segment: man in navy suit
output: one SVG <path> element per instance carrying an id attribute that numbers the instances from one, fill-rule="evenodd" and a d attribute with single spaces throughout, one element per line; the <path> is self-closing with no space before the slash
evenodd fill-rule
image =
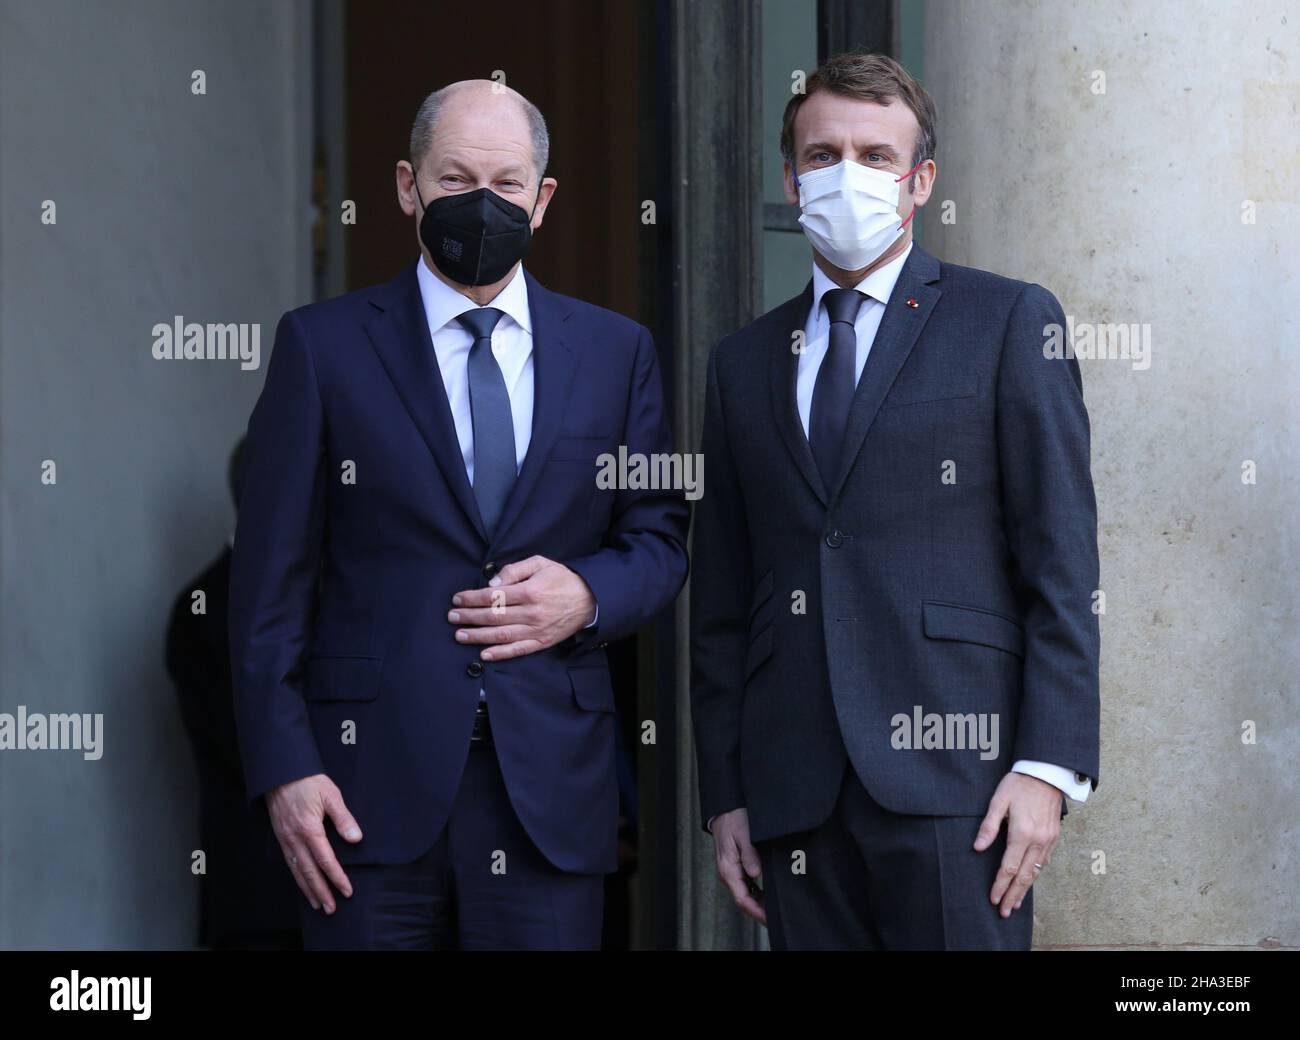
<path id="1" fill-rule="evenodd" d="M 675 597 L 685 581 L 687 509 L 681 492 L 597 487 L 598 456 L 671 451 L 656 354 L 647 329 L 616 314 L 546 290 L 520 264 L 557 185 L 546 170 L 548 143 L 543 117 L 525 98 L 487 81 L 465 81 L 429 95 L 413 123 L 410 160 L 396 164 L 397 199 L 417 230 L 421 258 L 387 284 L 291 311 L 280 320 L 264 389 L 249 422 L 230 590 L 231 658 L 242 759 L 249 799 L 264 798 L 286 863 L 300 888 L 307 948 L 598 948 L 604 874 L 616 870 L 617 802 L 614 701 L 604 645 L 638 631 Z"/>
<path id="2" fill-rule="evenodd" d="M 692 594 L 692 689 L 703 821 L 714 836 L 718 871 L 740 908 L 767 923 L 773 948 L 1029 948 L 1033 883 L 1050 860 L 1067 796 L 1081 802 L 1097 783 L 1099 736 L 1096 509 L 1089 469 L 1089 428 L 1078 363 L 1050 348 L 1066 327 L 1059 303 L 1045 288 L 938 261 L 912 242 L 911 216 L 931 195 L 936 170 L 934 101 L 902 67 L 887 57 L 849 53 L 830 59 L 788 104 L 782 135 L 787 195 L 813 248 L 812 278 L 802 293 L 717 344 L 709 362 L 703 442 L 711 478 L 695 517 Z"/>

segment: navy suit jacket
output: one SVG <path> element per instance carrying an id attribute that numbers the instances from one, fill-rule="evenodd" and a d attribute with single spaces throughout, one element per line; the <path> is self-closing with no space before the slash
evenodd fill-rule
<path id="1" fill-rule="evenodd" d="M 878 804 L 901 814 L 982 816 L 998 783 L 1018 758 L 1051 762 L 1098 780 L 1099 730 L 1096 506 L 1090 474 L 1089 426 L 1077 361 L 1044 356 L 1045 325 L 1066 323 L 1055 297 L 1043 287 L 945 263 L 913 245 L 887 305 L 852 402 L 840 472 L 827 483 L 818 470 L 797 412 L 795 333 L 805 328 L 813 287 L 718 343 L 709 362 L 703 441 L 710 477 L 695 514 L 692 593 L 692 691 L 703 820 L 746 806 L 752 841 L 805 830 L 829 818 L 848 761 Z M 917 711 L 961 720 L 997 717 L 997 755 L 954 746 L 930 749 L 898 746 L 894 738 Z"/>
<path id="2" fill-rule="evenodd" d="M 609 311 L 548 291 L 525 271 L 533 330 L 535 398 L 531 444 L 496 531 L 487 537 L 469 484 L 412 264 L 389 283 L 286 312 L 279 324 L 263 391 L 249 421 L 230 589 L 230 650 L 241 756 L 249 799 L 297 778 L 324 772 L 337 785 L 364 834 L 356 846 L 340 839 L 328 819 L 325 828 L 342 864 L 411 861 L 432 846 L 448 817 L 465 762 L 481 684 L 487 693 L 500 765 L 517 816 L 545 856 L 561 870 L 589 873 L 616 870 L 617 799 L 614 702 L 604 644 L 638 631 L 675 597 L 685 581 L 687 508 L 681 491 L 598 489 L 596 456 L 619 449 L 649 454 L 672 450 L 655 348 L 645 327 Z M 446 617 L 455 591 L 484 586 L 495 569 L 536 554 L 564 563 L 587 581 L 599 605 L 598 625 L 554 648 L 500 663 L 478 664 L 480 647 L 460 646 Z"/>

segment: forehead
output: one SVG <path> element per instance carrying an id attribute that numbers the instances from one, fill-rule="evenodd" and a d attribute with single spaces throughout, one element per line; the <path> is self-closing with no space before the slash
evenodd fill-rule
<path id="1" fill-rule="evenodd" d="M 530 126 L 527 117 L 519 104 L 508 96 L 475 91 L 471 96 L 453 96 L 444 104 L 433 130 L 430 159 L 440 165 L 454 163 L 503 167 L 511 165 L 526 165 L 531 161 L 533 145 Z"/>
<path id="2" fill-rule="evenodd" d="M 793 126 L 793 138 L 796 152 L 809 142 L 868 144 L 891 143 L 900 153 L 910 153 L 918 138 L 920 126 L 910 108 L 900 98 L 893 98 L 886 104 L 841 95 L 822 90 L 811 95 L 797 111 Z"/>

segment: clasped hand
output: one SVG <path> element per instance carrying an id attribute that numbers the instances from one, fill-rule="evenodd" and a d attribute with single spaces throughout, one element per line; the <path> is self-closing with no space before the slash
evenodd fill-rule
<path id="1" fill-rule="evenodd" d="M 556 645 L 590 624 L 596 613 L 596 601 L 590 589 L 580 576 L 565 566 L 541 556 L 534 556 L 502 568 L 486 588 L 462 590 L 454 595 L 447 620 L 458 627 L 454 636 L 459 643 L 485 646 L 479 655 L 483 661 L 500 661 L 536 652 Z"/>

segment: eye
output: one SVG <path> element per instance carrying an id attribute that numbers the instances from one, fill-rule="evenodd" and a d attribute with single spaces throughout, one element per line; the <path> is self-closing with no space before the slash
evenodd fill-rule
<path id="1" fill-rule="evenodd" d="M 867 157 L 868 162 L 875 164 L 888 162 L 888 158 L 880 153 L 869 153 Z"/>
<path id="2" fill-rule="evenodd" d="M 817 152 L 812 158 L 813 163 L 819 163 L 834 162 L 834 156 L 830 153 L 826 151 Z"/>

